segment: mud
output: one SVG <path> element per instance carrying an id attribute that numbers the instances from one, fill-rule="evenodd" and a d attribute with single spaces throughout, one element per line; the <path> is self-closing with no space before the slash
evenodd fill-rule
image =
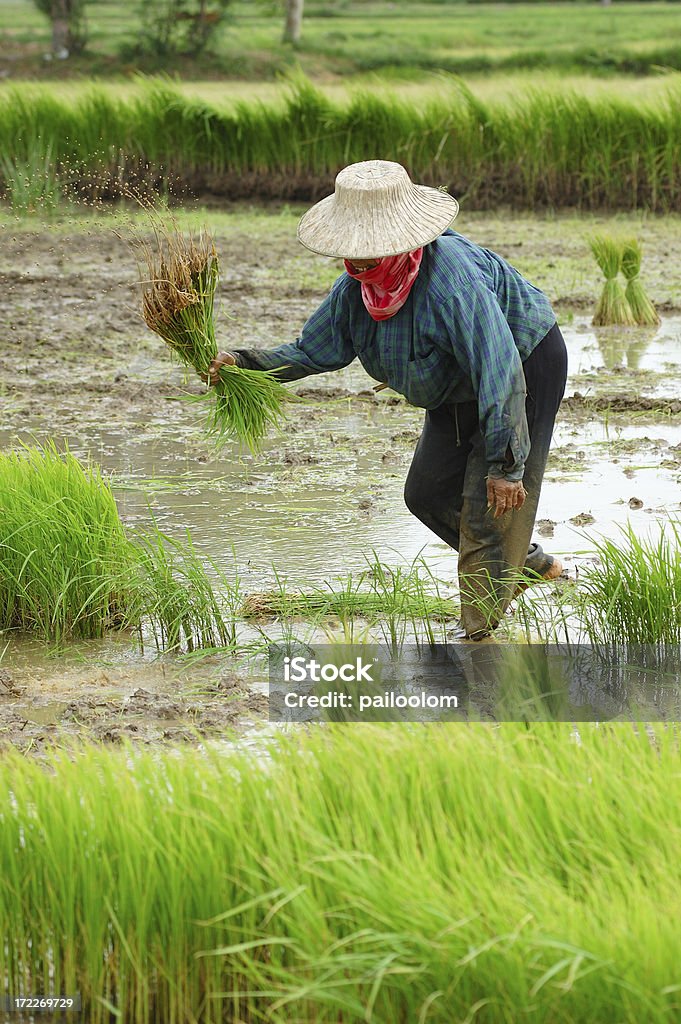
<path id="1" fill-rule="evenodd" d="M 110 473 L 122 518 L 129 527 L 144 526 L 152 514 L 161 528 L 180 538 L 189 527 L 197 548 L 233 560 L 245 594 L 272 587 L 274 567 L 294 584 L 321 583 L 364 568 L 372 550 L 390 564 L 423 556 L 434 573 L 449 584 L 456 578 L 454 554 L 404 509 L 402 484 L 421 428 L 422 415 L 389 390 L 378 392 L 356 363 L 337 374 L 308 378 L 293 388 L 297 394 L 284 435 L 270 437 L 259 459 L 230 448 L 217 457 L 205 443 L 197 410 L 180 399 L 203 392 L 202 383 L 171 364 L 162 343 L 147 331 L 137 312 L 139 288 L 136 268 L 126 243 L 108 227 L 67 225 L 36 231 L 4 226 L 0 261 L 0 313 L 6 328 L 0 354 L 0 442 L 6 447 L 54 436 L 80 457 L 91 457 Z M 587 554 L 583 530 L 591 527 L 614 534 L 630 515 L 648 526 L 680 507 L 681 449 L 681 317 L 665 316 L 660 331 L 594 332 L 584 312 L 584 287 L 573 288 L 574 307 L 560 319 L 569 348 L 571 377 L 560 415 L 542 496 L 538 531 L 571 572 Z M 219 655 L 189 664 L 168 657 L 152 660 L 128 648 L 46 654 L 12 637 L 0 638 L 7 646 L 0 670 L 0 743 L 32 753 L 79 738 L 161 744 L 232 736 L 263 723 L 266 666 L 236 665 Z M 287 213 L 254 214 L 252 231 L 243 210 L 231 222 L 223 216 L 215 238 L 225 272 L 220 288 L 220 347 L 266 347 L 292 339 L 340 268 L 300 250 Z M 469 235 L 513 259 L 518 219 L 477 218 Z M 547 252 L 547 229 L 525 227 L 521 269 L 559 260 Z M 564 246 L 576 261 L 577 242 L 567 233 Z M 552 297 L 560 293 L 566 273 L 561 270 Z M 678 306 L 670 281 L 666 305 Z"/>
<path id="2" fill-rule="evenodd" d="M 55 745 L 62 746 L 77 739 L 117 744 L 127 740 L 146 745 L 171 744 L 179 742 L 199 743 L 206 739 L 228 740 L 248 729 L 255 729 L 267 712 L 267 698 L 252 688 L 252 682 L 214 656 L 204 658 L 197 666 L 188 670 L 163 661 L 124 666 L 109 665 L 69 669 L 58 657 L 50 670 L 38 660 L 11 673 L 4 670 L 0 678 L 0 750 L 10 746 L 37 757 Z"/>
<path id="3" fill-rule="evenodd" d="M 181 742 L 198 743 L 205 739 L 230 739 L 250 728 L 254 729 L 267 713 L 267 697 L 244 690 L 235 690 L 227 704 L 224 696 L 218 694 L 212 699 L 204 695 L 192 701 L 173 701 L 140 688 L 127 697 L 115 696 L 105 700 L 79 696 L 68 702 L 46 701 L 36 696 L 29 704 L 6 705 L 0 701 L 0 748 L 12 747 L 26 753 L 40 754 L 56 744 L 61 746 L 73 739 L 112 743 L 118 743 L 128 740 L 147 745 L 170 744 Z"/>
<path id="4" fill-rule="evenodd" d="M 616 412 L 631 414 L 643 412 L 656 413 L 667 416 L 676 416 L 681 414 L 681 400 L 665 398 L 661 396 L 648 397 L 625 394 L 608 393 L 599 395 L 585 395 L 577 393 L 564 399 L 562 409 L 564 413 L 581 413 L 588 414 L 593 413 Z"/>

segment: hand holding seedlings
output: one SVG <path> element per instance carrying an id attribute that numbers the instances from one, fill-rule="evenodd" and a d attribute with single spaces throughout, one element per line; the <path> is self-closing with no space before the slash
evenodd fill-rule
<path id="1" fill-rule="evenodd" d="M 134 241 L 143 276 L 143 316 L 147 326 L 161 337 L 184 365 L 193 367 L 213 387 L 197 399 L 209 405 L 206 428 L 218 449 L 228 440 L 237 440 L 247 445 L 252 452 L 257 452 L 269 428 L 279 426 L 284 416 L 284 404 L 288 399 L 287 392 L 275 371 L 236 368 L 236 358 L 226 353 L 216 354 L 214 303 L 219 277 L 218 255 L 210 236 L 204 231 L 196 238 L 182 234 L 175 225 L 168 227 L 153 220 L 156 245 Z"/>
<path id="2" fill-rule="evenodd" d="M 207 375 L 201 375 L 204 380 L 208 382 L 211 386 L 215 386 L 220 381 L 220 370 L 223 365 L 236 365 L 236 359 L 231 353 L 225 352 L 219 352 L 211 361 L 209 366 Z"/>
<path id="3" fill-rule="evenodd" d="M 495 509 L 494 518 L 498 518 L 509 510 L 522 508 L 527 494 L 521 481 L 512 481 L 502 478 L 486 477 L 487 488 L 488 510 Z"/>

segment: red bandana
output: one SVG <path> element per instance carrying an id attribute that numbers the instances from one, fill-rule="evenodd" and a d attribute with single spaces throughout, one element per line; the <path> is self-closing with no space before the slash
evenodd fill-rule
<path id="1" fill-rule="evenodd" d="M 367 311 L 374 320 L 379 321 L 392 317 L 405 303 L 419 270 L 423 254 L 423 247 L 410 252 L 381 259 L 378 265 L 357 274 L 349 260 L 344 261 L 346 271 L 353 278 L 360 281 L 362 298 Z"/>

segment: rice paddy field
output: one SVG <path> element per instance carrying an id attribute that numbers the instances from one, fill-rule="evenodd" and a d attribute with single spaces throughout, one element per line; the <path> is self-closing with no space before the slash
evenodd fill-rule
<path id="1" fill-rule="evenodd" d="M 92 0 L 87 50 L 68 61 L 46 60 L 50 26 L 29 0 L 0 2 L 0 794 L 0 1020 L 143 1024 L 505 1024 L 516 1023 L 668 1024 L 681 1019 L 678 918 L 681 535 L 681 96 L 677 4 L 307 3 L 302 44 L 294 51 L 280 43 L 282 16 L 265 5 L 237 2 L 203 61 L 180 57 L 170 70 L 136 51 L 140 25 L 134 5 Z M 215 348 L 265 347 L 294 339 L 343 268 L 296 243 L 296 222 L 346 162 L 377 156 L 402 161 L 416 180 L 447 187 L 462 203 L 456 230 L 501 254 L 550 297 L 568 347 L 569 375 L 542 491 L 535 538 L 564 564 L 561 579 L 525 591 L 511 606 L 492 645 L 459 641 L 456 556 L 406 510 L 402 492 L 423 414 L 367 376 L 359 364 L 292 384 L 245 417 L 226 412 L 199 377 Z M 456 651 L 471 684 L 458 721 L 270 722 L 268 651 L 307 654 L 321 644 L 340 652 L 380 644 L 395 654 L 424 649 Z M 637 675 L 607 675 L 566 696 L 504 662 L 497 694 L 476 676 L 476 654 L 493 662 L 504 644 L 640 652 Z M 170 263 L 146 272 L 140 252 L 154 253 L 160 225 L 195 243 L 177 251 L 176 273 L 198 274 L 215 321 L 199 320 L 201 341 L 189 351 L 162 304 Z M 4 996 L 73 997 L 71 1012 L 5 1009 Z M 622 302 L 626 284 L 633 308 L 649 325 L 593 326 Z M 223 399 L 240 370 L 223 370 Z"/>
<path id="2" fill-rule="evenodd" d="M 127 94 L 96 88 L 59 96 L 49 88 L 27 89 L 11 84 L 0 93 L 0 148 L 4 154 L 0 169 L 10 203 L 19 210 L 50 209 L 60 195 L 87 201 L 116 199 L 133 187 L 185 197 L 208 193 L 225 198 L 310 199 L 330 191 L 337 167 L 381 153 L 408 166 L 415 179 L 455 192 L 471 209 L 510 204 L 515 208 L 646 209 L 653 213 L 678 210 L 681 139 L 678 114 L 680 92 L 676 76 L 649 99 L 619 97 L 616 92 L 593 95 L 537 88 L 516 97 L 514 102 L 479 97 L 460 79 L 445 81 L 427 97 L 406 97 L 365 88 L 339 99 L 327 95 L 306 78 L 295 76 L 274 100 L 246 99 L 216 106 L 161 79 L 152 79 Z"/>
<path id="3" fill-rule="evenodd" d="M 513 725 L 367 726 L 314 727 L 308 736 L 267 724 L 266 642 L 361 641 L 371 634 L 399 644 L 415 635 L 446 642 L 457 614 L 453 555 L 408 514 L 400 495 L 422 416 L 389 392 L 376 393 L 359 367 L 301 382 L 283 434 L 270 433 L 257 456 L 229 444 L 216 454 L 186 393 L 200 395 L 202 383 L 169 361 L 163 343 L 142 323 L 136 267 L 125 238 L 131 224 L 144 231 L 144 213 L 76 210 L 44 220 L 5 213 L 0 267 L 4 323 L 2 445 L 7 453 L 53 440 L 82 465 L 99 465 L 128 538 L 157 528 L 169 559 L 145 563 L 154 588 L 200 578 L 193 564 L 172 562 L 191 534 L 194 553 L 217 599 L 222 635 L 174 632 L 170 613 L 95 636 L 59 635 L 52 615 L 42 631 L 4 629 L 0 706 L 3 755 L 2 933 L 12 937 L 0 957 L 10 990 L 79 991 L 87 1020 L 226 1020 L 422 1020 L 508 1019 L 520 1005 L 531 1018 L 581 1021 L 595 999 L 602 1019 L 675 1019 L 676 962 L 631 941 L 631 905 L 642 937 L 672 906 L 673 879 L 652 820 L 671 843 L 676 823 L 672 791 L 679 755 L 674 726 Z M 568 579 L 525 598 L 505 625 L 506 635 L 525 638 L 574 628 L 574 581 L 580 581 L 596 627 L 605 621 L 612 637 L 661 637 L 678 642 L 678 542 L 680 414 L 681 295 L 668 266 L 679 259 L 679 222 L 673 215 L 461 213 L 458 230 L 505 255 L 552 296 L 570 351 L 570 376 L 542 496 L 537 538 L 564 561 Z M 303 206 L 234 204 L 175 212 L 183 231 L 209 223 L 221 256 L 219 345 L 268 345 L 305 319 L 340 268 L 297 247 L 294 229 Z M 603 282 L 588 245 L 594 233 L 620 230 L 642 240 L 644 281 L 662 317 L 658 328 L 593 328 L 590 322 Z M 608 543 L 612 583 L 591 593 L 584 583 Z M 371 800 L 388 801 L 391 823 L 370 842 L 359 823 L 377 819 Z M 332 783 L 341 766 L 355 822 Z M 607 802 L 614 817 L 610 834 L 593 825 Z M 282 802 L 271 788 L 274 779 L 297 799 Z M 628 572 L 627 602 L 610 603 Z M 575 822 L 563 818 L 569 792 Z M 418 892 L 419 915 L 404 890 Z M 418 729 L 432 730 L 422 751 Z"/>

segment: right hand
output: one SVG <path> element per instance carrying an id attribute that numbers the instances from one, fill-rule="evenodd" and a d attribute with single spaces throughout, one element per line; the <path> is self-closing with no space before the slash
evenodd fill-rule
<path id="1" fill-rule="evenodd" d="M 519 510 L 524 503 L 527 494 L 521 481 L 510 481 L 503 478 L 487 477 L 487 489 L 488 509 L 494 509 L 494 515 L 495 519 L 514 509 Z"/>
<path id="2" fill-rule="evenodd" d="M 202 375 L 202 379 L 206 380 L 212 387 L 219 382 L 220 376 L 220 370 L 223 365 L 236 365 L 236 360 L 235 356 L 227 352 L 219 352 L 209 365 L 208 375 Z"/>

